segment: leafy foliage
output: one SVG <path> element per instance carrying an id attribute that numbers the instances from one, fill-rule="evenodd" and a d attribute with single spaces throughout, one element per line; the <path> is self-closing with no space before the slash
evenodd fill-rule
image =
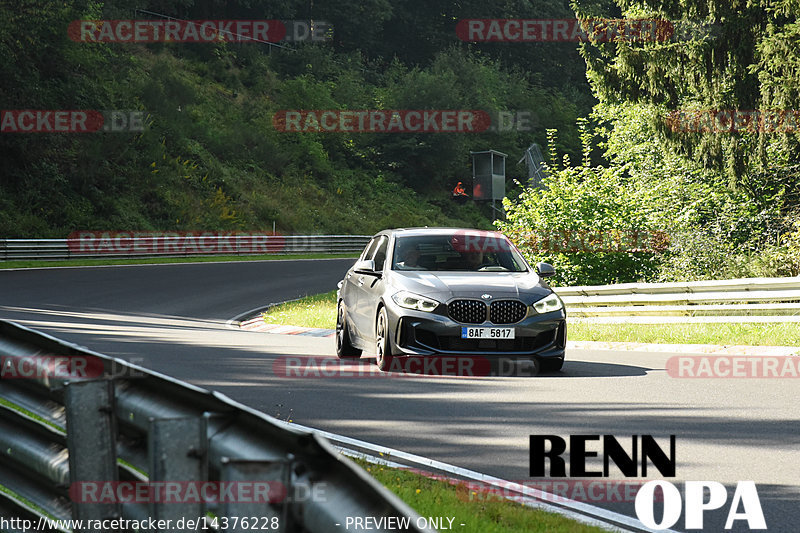
<path id="1" fill-rule="evenodd" d="M 653 211 L 653 199 L 648 190 L 635 187 L 624 166 L 589 166 L 592 136 L 583 122 L 584 163 L 573 167 L 565 156 L 563 167 L 557 165 L 557 160 L 551 161 L 548 177 L 544 179 L 542 188 L 527 188 L 516 201 L 505 199 L 504 204 L 508 220 L 496 222 L 499 229 L 509 235 L 530 261 L 547 261 L 555 266 L 557 273 L 556 282 L 562 284 L 603 284 L 615 282 L 630 282 L 653 276 L 655 268 L 654 256 L 663 243 L 658 242 L 655 224 L 658 215 Z M 550 140 L 551 153 L 556 153 L 554 132 Z"/>
<path id="2" fill-rule="evenodd" d="M 579 17 L 655 18 L 670 21 L 677 32 L 668 40 L 594 42 L 580 44 L 592 90 L 600 101 L 592 113 L 601 152 L 587 148 L 585 130 L 582 166 L 553 167 L 545 189 L 525 191 L 518 201 L 509 202 L 509 223 L 500 226 L 513 233 L 525 228 L 603 228 L 623 221 L 661 229 L 669 236 L 667 248 L 651 256 L 576 255 L 552 254 L 549 258 L 563 269 L 561 281 L 586 283 L 636 279 L 669 281 L 735 277 L 796 275 L 797 269 L 797 227 L 800 187 L 798 134 L 772 131 L 673 131 L 665 118 L 675 109 L 800 109 L 798 16 L 797 1 L 616 0 L 572 3 Z M 617 184 L 617 197 L 604 184 Z M 585 200 L 586 195 L 597 199 L 597 206 Z M 590 167 L 589 162 L 599 160 L 600 166 Z"/>
<path id="3" fill-rule="evenodd" d="M 448 196 L 454 183 L 469 177 L 469 150 L 492 148 L 517 155 L 533 141 L 543 143 L 545 126 L 562 129 L 567 150 L 576 149 L 574 123 L 581 110 L 553 87 L 553 78 L 532 76 L 546 66 L 505 65 L 456 38 L 452 16 L 476 16 L 477 3 L 438 18 L 435 27 L 416 27 L 417 42 L 426 42 L 425 31 L 436 31 L 436 46 L 386 48 L 385 28 L 400 27 L 419 16 L 415 5 L 394 5 L 382 0 L 320 4 L 266 0 L 211 1 L 171 0 L 154 2 L 70 0 L 62 2 L 24 0 L 0 4 L 0 54 L 0 96 L 8 109 L 121 109 L 147 112 L 147 128 L 137 133 L 0 135 L 5 170 L 0 178 L 0 233 L 4 236 L 63 236 L 76 229 L 189 230 L 231 229 L 262 231 L 275 225 L 282 232 L 370 233 L 388 226 L 437 224 L 488 227 L 488 206 L 456 206 Z M 282 49 L 259 43 L 229 44 L 148 44 L 80 43 L 69 40 L 66 29 L 72 20 L 157 17 L 151 13 L 186 19 L 316 18 L 334 23 L 333 44 L 298 43 Z M 405 108 L 532 110 L 540 117 L 535 131 L 522 133 L 443 134 L 281 133 L 271 126 L 272 114 L 285 109 L 400 109 Z M 431 3 L 426 9 L 454 10 L 450 3 Z M 574 50 L 570 56 L 574 73 L 581 60 Z M 509 167 L 513 176 L 524 169 Z"/>

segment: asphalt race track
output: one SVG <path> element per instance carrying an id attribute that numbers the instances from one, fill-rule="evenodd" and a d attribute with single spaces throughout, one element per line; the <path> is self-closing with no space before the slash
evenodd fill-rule
<path id="1" fill-rule="evenodd" d="M 662 445 L 670 434 L 677 434 L 677 476 L 669 480 L 681 488 L 684 480 L 718 481 L 728 486 L 728 504 L 738 480 L 755 480 L 769 532 L 797 532 L 800 521 L 800 403 L 796 379 L 675 379 L 664 371 L 668 353 L 569 350 L 564 372 L 538 377 L 443 377 L 411 375 L 399 377 L 285 377 L 273 372 L 273 363 L 287 356 L 334 356 L 334 339 L 238 331 L 225 326 L 229 319 L 267 304 L 333 289 L 353 260 L 325 260 L 248 262 L 0 271 L 0 316 L 110 355 L 117 356 L 203 387 L 215 389 L 275 417 L 418 454 L 510 480 L 529 482 L 529 434 L 611 434 L 620 437 L 652 433 Z M 727 506 L 705 514 L 705 531 L 724 532 Z M 602 503 L 604 507 L 634 516 L 633 504 Z M 740 520 L 732 531 L 749 531 Z M 371 359 L 364 358 L 353 365 L 371 365 Z M 683 516 L 673 529 L 683 528 Z"/>

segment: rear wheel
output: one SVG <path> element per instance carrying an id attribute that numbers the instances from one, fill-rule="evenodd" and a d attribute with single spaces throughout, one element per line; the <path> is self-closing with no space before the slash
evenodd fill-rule
<path id="1" fill-rule="evenodd" d="M 360 358 L 362 351 L 354 347 L 351 342 L 348 330 L 345 308 L 342 300 L 339 300 L 337 308 L 336 339 L 336 353 L 339 358 Z"/>
<path id="2" fill-rule="evenodd" d="M 376 322 L 376 352 L 377 364 L 380 370 L 387 371 L 390 369 L 393 358 L 391 351 L 391 346 L 388 337 L 388 318 L 386 310 L 383 306 L 379 312 Z"/>

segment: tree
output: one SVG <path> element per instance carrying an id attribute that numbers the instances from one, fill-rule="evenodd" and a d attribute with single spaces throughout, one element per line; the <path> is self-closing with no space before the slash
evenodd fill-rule
<path id="1" fill-rule="evenodd" d="M 643 103 L 655 106 L 660 112 L 657 122 L 662 148 L 678 152 L 703 165 L 724 174 L 732 187 L 740 186 L 747 173 L 768 168 L 774 161 L 774 151 L 780 152 L 785 161 L 800 159 L 800 134 L 771 132 L 671 131 L 666 116 L 670 111 L 693 109 L 716 110 L 800 109 L 800 67 L 797 60 L 800 55 L 800 32 L 797 21 L 800 3 L 796 0 L 614 0 L 623 17 L 667 20 L 674 30 L 669 39 L 624 40 L 602 43 L 583 43 L 580 50 L 587 63 L 587 74 L 594 93 L 604 103 Z M 572 3 L 579 17 L 597 17 L 596 4 Z"/>

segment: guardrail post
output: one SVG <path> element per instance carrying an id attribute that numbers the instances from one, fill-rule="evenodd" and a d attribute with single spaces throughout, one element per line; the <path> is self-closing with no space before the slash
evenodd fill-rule
<path id="1" fill-rule="evenodd" d="M 153 526 L 160 532 L 215 529 L 221 524 L 205 514 L 209 507 L 219 516 L 225 503 L 230 503 L 227 513 L 253 513 L 253 504 L 244 505 L 248 493 L 240 491 L 217 504 L 222 493 L 213 491 L 217 481 L 207 481 L 210 469 L 221 480 L 240 480 L 282 482 L 289 499 L 257 503 L 259 516 L 269 519 L 269 529 L 318 533 L 343 530 L 341 523 L 349 516 L 407 516 L 413 521 L 417 515 L 413 510 L 350 463 L 339 460 L 326 440 L 298 429 L 288 430 L 265 414 L 243 406 L 218 393 L 212 393 L 142 369 L 126 369 L 125 378 L 67 382 L 63 396 L 51 397 L 52 388 L 43 380 L 32 380 L 18 391 L 1 380 L 0 397 L 10 400 L 0 411 L 3 462 L 9 462 L 13 468 L 0 469 L 3 484 L 19 496 L 0 497 L 0 516 L 30 516 L 46 513 L 59 520 L 82 517 L 91 521 L 117 518 L 116 505 L 127 520 L 172 520 L 169 524 Z M 104 370 L 119 376 L 112 364 L 127 364 L 0 319 L 0 352 L 17 357 L 34 356 L 40 352 L 68 356 L 79 354 L 104 361 Z M 92 480 L 92 493 L 73 491 L 73 498 L 81 507 L 73 506 L 63 493 L 66 485 Z M 120 450 L 131 467 L 123 470 L 117 463 Z M 254 530 L 252 519 L 235 525 L 241 530 Z M 111 499 L 110 511 L 96 504 Z M 430 532 L 411 524 L 409 531 Z M 61 403 L 66 409 L 64 425 L 61 416 Z M 207 438 L 210 426 L 214 429 L 214 439 Z M 17 401 L 28 413 L 13 408 Z M 224 457 L 237 457 L 237 461 L 223 461 Z"/>
<path id="2" fill-rule="evenodd" d="M 202 500 L 202 493 L 199 489 L 201 483 L 207 481 L 207 425 L 205 417 L 185 417 L 187 418 L 150 419 L 148 435 L 148 448 L 149 478 L 151 485 L 149 509 L 150 516 L 157 520 L 172 520 L 172 531 L 181 531 L 176 524 L 182 519 L 196 520 L 205 515 L 205 504 Z M 195 487 L 199 491 L 189 490 L 188 483 L 199 482 Z"/>
<path id="3" fill-rule="evenodd" d="M 227 517 L 227 528 L 221 530 L 226 533 L 237 533 L 257 529 L 283 532 L 296 530 L 288 524 L 288 503 L 291 496 L 290 487 L 290 472 L 291 460 L 281 461 L 267 461 L 237 460 L 222 458 L 221 474 L 222 482 L 241 486 L 241 492 L 233 488 L 233 493 L 249 494 L 253 497 L 251 502 L 241 499 L 221 502 L 222 517 Z M 252 518 L 258 519 L 256 524 L 252 523 Z M 249 521 L 237 520 L 246 517 Z M 245 488 L 242 484 L 250 485 Z"/>
<path id="4" fill-rule="evenodd" d="M 64 401 L 66 410 L 67 444 L 69 453 L 70 495 L 75 519 L 89 520 L 117 518 L 121 516 L 121 508 L 118 502 L 103 503 L 88 501 L 102 495 L 101 485 L 116 486 L 118 475 L 116 444 L 116 422 L 113 409 L 114 383 L 109 380 L 92 380 L 67 382 Z M 75 529 L 75 533 L 81 533 L 85 530 Z"/>

